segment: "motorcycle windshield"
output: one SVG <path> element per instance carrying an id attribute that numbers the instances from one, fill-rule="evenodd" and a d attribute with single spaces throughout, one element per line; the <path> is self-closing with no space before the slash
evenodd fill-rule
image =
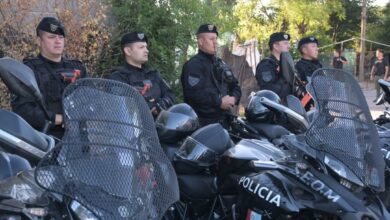
<path id="1" fill-rule="evenodd" d="M 179 193 L 177 179 L 174 170 L 159 144 L 152 116 L 147 105 L 138 92 L 127 85 L 116 81 L 97 79 L 82 79 L 67 87 L 63 96 L 64 117 L 66 130 L 62 143 L 45 156 L 36 169 L 36 179 L 39 185 L 46 189 L 69 197 L 77 201 L 95 214 L 99 219 L 161 219 L 162 215 L 170 205 L 179 199 Z"/>
<path id="2" fill-rule="evenodd" d="M 195 163 L 201 166 L 203 165 L 206 166 L 215 164 L 217 160 L 217 153 L 213 150 L 207 147 L 190 136 L 188 136 L 183 143 L 179 149 L 178 153 L 177 151 L 177 156 L 181 159 L 187 161 Z"/>
<path id="3" fill-rule="evenodd" d="M 349 169 L 368 187 L 378 190 L 384 190 L 384 161 L 379 146 L 379 138 L 366 101 L 359 85 L 352 75 L 341 70 L 335 69 L 319 69 L 313 75 L 311 81 L 307 87 L 316 104 L 316 112 L 311 126 L 305 135 L 306 141 L 311 147 L 318 151 L 322 151 L 331 155 L 344 164 Z"/>

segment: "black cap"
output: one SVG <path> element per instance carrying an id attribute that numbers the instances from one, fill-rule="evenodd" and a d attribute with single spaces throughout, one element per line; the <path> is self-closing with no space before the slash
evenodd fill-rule
<path id="1" fill-rule="evenodd" d="M 290 35 L 284 32 L 277 32 L 270 35 L 269 43 L 269 47 L 272 48 L 273 43 L 280 41 L 290 40 Z"/>
<path id="2" fill-rule="evenodd" d="M 199 26 L 197 33 L 196 33 L 197 35 L 201 33 L 216 33 L 218 37 L 218 33 L 217 28 L 215 25 L 211 24 L 201 24 L 203 25 Z"/>
<path id="3" fill-rule="evenodd" d="M 61 22 L 57 19 L 53 17 L 44 17 L 39 23 L 36 29 L 37 33 L 37 37 L 39 34 L 39 30 L 40 30 L 54 34 L 61 35 L 63 35 L 65 38 L 65 31 L 64 27 Z"/>
<path id="4" fill-rule="evenodd" d="M 302 48 L 300 47 L 303 46 L 305 44 L 312 43 L 316 43 L 318 46 L 318 41 L 314 36 L 310 36 L 308 37 L 302 38 L 298 43 L 298 49 Z"/>
<path id="5" fill-rule="evenodd" d="M 137 42 L 144 42 L 148 43 L 148 40 L 146 36 L 143 32 L 132 32 L 124 35 L 121 40 L 121 44 L 122 46 L 126 44 Z"/>

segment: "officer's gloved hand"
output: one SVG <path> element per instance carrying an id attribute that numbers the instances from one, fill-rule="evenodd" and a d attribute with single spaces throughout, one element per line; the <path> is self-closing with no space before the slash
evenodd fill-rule
<path id="1" fill-rule="evenodd" d="M 144 96 L 144 98 L 149 107 L 149 109 L 153 109 L 151 108 L 156 107 L 156 100 L 153 98 L 149 96 Z"/>
<path id="2" fill-rule="evenodd" d="M 168 109 L 172 104 L 170 100 L 165 98 L 159 98 L 156 100 L 157 106 L 159 109 L 159 111 Z"/>

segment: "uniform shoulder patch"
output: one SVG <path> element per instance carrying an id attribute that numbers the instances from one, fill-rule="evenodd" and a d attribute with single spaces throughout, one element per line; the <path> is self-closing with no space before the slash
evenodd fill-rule
<path id="1" fill-rule="evenodd" d="M 272 73 L 271 71 L 265 71 L 261 73 L 262 75 L 262 79 L 264 82 L 268 82 L 272 81 L 273 78 Z"/>
<path id="2" fill-rule="evenodd" d="M 194 86 L 198 84 L 200 80 L 200 78 L 191 76 L 188 77 L 188 82 L 190 86 Z"/>

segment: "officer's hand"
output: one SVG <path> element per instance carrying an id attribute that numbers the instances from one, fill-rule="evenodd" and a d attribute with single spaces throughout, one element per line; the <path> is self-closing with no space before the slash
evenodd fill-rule
<path id="1" fill-rule="evenodd" d="M 370 77 L 370 80 L 374 80 L 374 76 L 372 74 Z"/>
<path id="2" fill-rule="evenodd" d="M 56 114 L 55 117 L 55 125 L 61 125 L 63 122 L 63 116 L 60 114 Z"/>
<path id="3" fill-rule="evenodd" d="M 154 108 L 150 109 L 151 113 L 155 116 L 157 116 L 159 113 L 157 108 L 156 107 L 152 107 Z"/>
<path id="4" fill-rule="evenodd" d="M 229 95 L 225 96 L 222 99 L 221 105 L 221 109 L 227 110 L 233 107 L 234 107 L 235 101 L 235 97 L 231 96 L 227 96 Z"/>

